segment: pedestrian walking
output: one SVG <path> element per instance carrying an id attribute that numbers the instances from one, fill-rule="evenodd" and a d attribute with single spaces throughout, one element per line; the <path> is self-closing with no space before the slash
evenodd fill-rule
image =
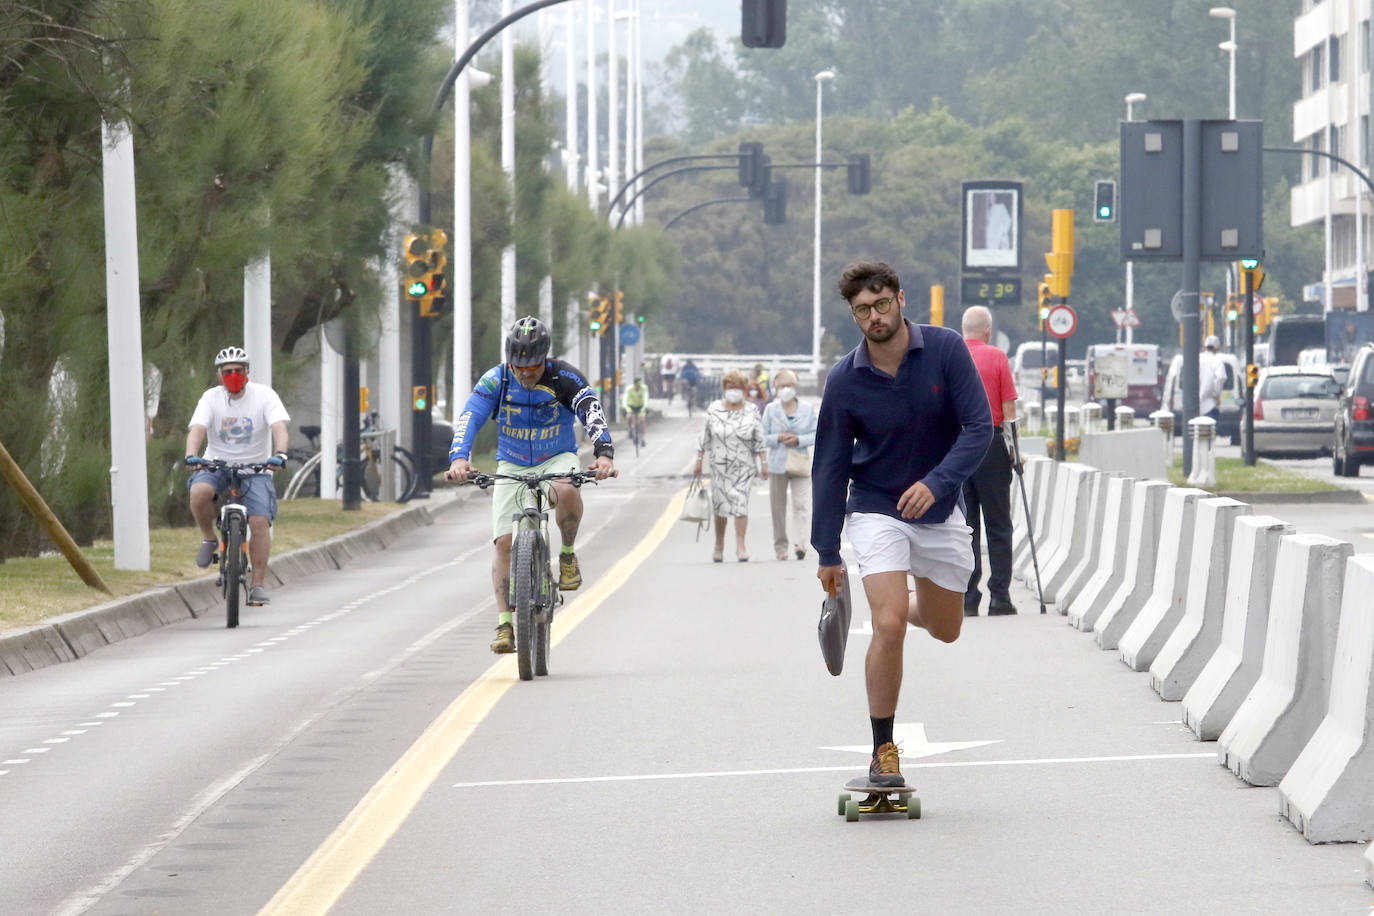
<path id="1" fill-rule="evenodd" d="M 797 396 L 797 378 L 791 370 L 782 369 L 774 377 L 775 399 L 766 405 L 763 415 L 764 440 L 768 447 L 769 492 L 775 554 L 779 560 L 787 560 L 789 547 L 787 507 L 789 491 L 791 496 L 791 549 L 797 560 L 803 559 L 810 526 L 811 474 L 811 447 L 814 443 L 817 421 L 816 408 Z"/>
<path id="2" fill-rule="evenodd" d="M 736 538 L 736 555 L 739 562 L 747 562 L 749 558 L 745 542 L 751 490 L 754 479 L 761 475 L 766 481 L 768 472 L 761 419 L 758 410 L 744 398 L 749 379 L 742 372 L 733 369 L 723 376 L 723 396 L 709 404 L 705 423 L 699 438 L 694 474 L 701 475 L 704 459 L 710 466 L 710 489 L 714 521 L 715 538 L 713 561 L 722 563 L 727 519 L 733 518 Z"/>
<path id="3" fill-rule="evenodd" d="M 991 416 L 977 369 L 959 334 L 943 327 L 913 324 L 904 318 L 904 294 L 894 269 L 882 261 L 861 261 L 846 267 L 838 287 L 865 339 L 831 369 L 820 407 L 814 453 L 812 542 L 819 555 L 818 578 L 828 595 L 839 591 L 844 570 L 840 554 L 840 530 L 847 527 L 872 615 L 872 635 L 864 667 L 874 748 L 868 778 L 880 786 L 905 786 L 892 730 L 903 675 L 903 645 L 908 622 L 946 644 L 958 638 L 962 624 L 962 600 L 973 565 L 971 543 L 962 500 L 962 482 L 976 470 L 991 440 Z M 908 591 L 908 575 L 915 577 L 915 593 Z"/>
<path id="4" fill-rule="evenodd" d="M 963 313 L 962 333 L 985 389 L 994 431 L 990 444 L 977 470 L 964 483 L 963 490 L 971 536 L 973 568 L 964 596 L 964 616 L 978 616 L 981 599 L 979 588 L 982 576 L 980 531 L 986 534 L 989 567 L 987 581 L 989 616 L 1017 614 L 1009 594 L 1012 570 L 1012 529 L 1011 512 L 1012 460 L 1002 433 L 1002 423 L 1015 419 L 1016 391 L 1008 360 L 1004 352 L 991 344 L 992 318 L 990 311 L 982 306 L 972 306 Z"/>

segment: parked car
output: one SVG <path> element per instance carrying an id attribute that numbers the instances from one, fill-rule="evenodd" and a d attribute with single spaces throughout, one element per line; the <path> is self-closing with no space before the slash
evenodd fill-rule
<path id="1" fill-rule="evenodd" d="M 1295 452 L 1325 452 L 1331 448 L 1341 387 L 1329 372 L 1300 369 L 1296 366 L 1273 366 L 1261 371 L 1254 404 L 1254 446 L 1256 454 Z"/>
<path id="2" fill-rule="evenodd" d="M 1244 380 L 1238 358 L 1235 354 L 1223 352 L 1216 355 L 1223 365 L 1226 375 L 1223 394 L 1218 401 L 1219 414 L 1216 433 L 1218 438 L 1230 437 L 1231 444 L 1240 444 L 1240 419 L 1244 403 Z M 1187 431 L 1182 428 L 1182 387 L 1179 379 L 1183 358 L 1182 354 L 1175 354 L 1170 363 L 1163 386 L 1165 403 L 1175 416 L 1175 434 L 1182 435 Z"/>
<path id="3" fill-rule="evenodd" d="M 1041 367 L 1054 367 L 1058 365 L 1058 342 L 1049 341 L 1043 345 L 1038 342 L 1022 342 L 1017 348 L 1010 362 L 1014 380 L 1019 398 L 1026 402 L 1041 401 L 1040 391 L 1042 384 Z M 1053 394 L 1057 397 L 1057 390 L 1052 384 L 1052 377 L 1047 375 L 1043 381 L 1045 400 Z"/>
<path id="4" fill-rule="evenodd" d="M 1355 353 L 1349 375 L 1341 393 L 1334 425 L 1332 450 L 1333 470 L 1336 475 L 1349 477 L 1358 476 L 1361 464 L 1374 464 L 1374 344 L 1366 344 Z"/>

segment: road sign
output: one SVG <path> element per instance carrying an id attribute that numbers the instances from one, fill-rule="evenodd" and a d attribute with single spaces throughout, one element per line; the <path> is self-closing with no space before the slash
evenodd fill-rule
<path id="1" fill-rule="evenodd" d="M 639 342 L 641 335 L 641 331 L 638 325 L 625 324 L 620 326 L 619 333 L 620 343 L 624 346 L 633 346 Z"/>
<path id="2" fill-rule="evenodd" d="M 1255 315 L 1261 315 L 1264 311 L 1264 304 L 1263 297 L 1257 292 L 1252 292 L 1252 313 Z"/>
<path id="3" fill-rule="evenodd" d="M 1076 314 L 1072 308 L 1066 304 L 1058 304 L 1051 308 L 1046 319 L 1046 327 L 1050 334 L 1061 339 L 1069 337 L 1076 328 Z"/>
<path id="4" fill-rule="evenodd" d="M 1142 325 L 1137 314 L 1134 309 L 1118 309 L 1111 312 L 1112 317 L 1117 328 L 1138 327 Z"/>

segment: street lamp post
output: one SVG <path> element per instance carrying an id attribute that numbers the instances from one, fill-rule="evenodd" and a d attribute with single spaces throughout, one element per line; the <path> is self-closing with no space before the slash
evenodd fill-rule
<path id="1" fill-rule="evenodd" d="M 1229 21 L 1229 41 L 1218 44 L 1220 48 L 1228 53 L 1229 58 L 1228 103 L 1228 118 L 1234 121 L 1236 117 L 1236 72 L 1235 55 L 1237 47 L 1236 40 L 1236 10 L 1229 7 L 1214 7 L 1209 10 L 1209 16 L 1213 18 L 1225 19 Z"/>
<path id="2" fill-rule="evenodd" d="M 819 382 L 822 326 L 821 321 L 821 262 L 822 192 L 822 169 L 816 168 L 815 175 L 813 281 L 813 315 L 812 370 Z M 816 88 L 816 119 L 815 162 L 822 162 L 822 83 L 833 79 L 835 74 L 832 70 L 823 70 L 815 74 Z"/>
<path id="3" fill-rule="evenodd" d="M 1127 259 L 1126 266 L 1125 304 L 1128 320 L 1133 314 L 1133 262 Z M 1125 96 L 1125 102 L 1127 107 L 1126 120 L 1129 121 L 1133 120 L 1133 105 L 1138 102 L 1143 103 L 1147 98 L 1146 93 L 1134 92 Z M 1126 344 L 1133 343 L 1133 328 L 1128 322 L 1124 332 Z M 1118 338 L 1119 343 L 1121 335 L 1119 331 Z"/>

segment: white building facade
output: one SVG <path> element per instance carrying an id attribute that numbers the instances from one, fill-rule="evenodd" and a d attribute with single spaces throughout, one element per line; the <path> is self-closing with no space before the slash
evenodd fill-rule
<path id="1" fill-rule="evenodd" d="M 1302 91 L 1293 113 L 1293 141 L 1296 146 L 1337 155 L 1368 173 L 1370 160 L 1370 86 L 1371 44 L 1370 0 L 1303 0 L 1301 13 L 1294 23 L 1294 56 L 1301 63 Z M 1367 273 L 1371 259 L 1371 230 L 1374 226 L 1374 196 L 1359 177 L 1325 157 L 1303 156 L 1300 183 L 1291 190 L 1290 221 L 1294 227 L 1322 222 L 1325 231 L 1326 249 L 1323 281 L 1304 287 L 1305 298 L 1322 302 L 1325 309 L 1368 309 Z"/>

